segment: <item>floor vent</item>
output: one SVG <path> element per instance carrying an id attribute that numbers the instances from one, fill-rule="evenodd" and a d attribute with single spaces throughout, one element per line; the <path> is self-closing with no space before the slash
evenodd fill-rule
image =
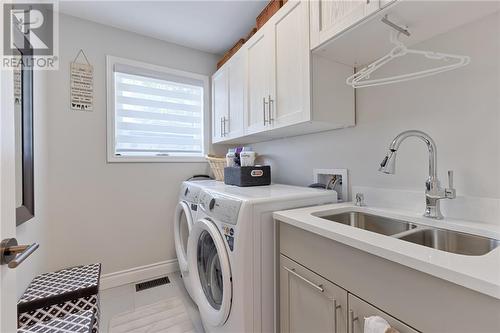
<path id="1" fill-rule="evenodd" d="M 170 283 L 168 276 L 163 277 L 159 278 L 153 280 L 142 282 L 135 285 L 136 291 L 137 292 L 156 287 Z"/>

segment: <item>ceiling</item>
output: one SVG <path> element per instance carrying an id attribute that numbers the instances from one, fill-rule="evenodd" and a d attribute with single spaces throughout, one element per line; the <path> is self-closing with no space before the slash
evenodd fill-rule
<path id="1" fill-rule="evenodd" d="M 180 1 L 167 1 L 59 1 L 59 11 L 66 14 L 169 42 L 215 54 L 222 54 L 241 38 L 246 36 L 255 24 L 255 19 L 268 2 L 259 0 L 195 1 L 188 0 Z"/>

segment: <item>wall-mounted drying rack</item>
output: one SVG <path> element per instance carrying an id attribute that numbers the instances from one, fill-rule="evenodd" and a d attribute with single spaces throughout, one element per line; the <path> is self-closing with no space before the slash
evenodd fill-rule
<path id="1" fill-rule="evenodd" d="M 407 28 L 403 28 L 389 20 L 386 14 L 381 21 L 394 29 L 390 34 L 390 41 L 394 46 L 390 52 L 357 72 L 346 79 L 346 83 L 354 88 L 359 88 L 397 83 L 426 77 L 460 68 L 470 63 L 470 57 L 468 56 L 449 54 L 430 51 L 411 49 L 399 40 L 399 36 L 403 34 L 409 37 L 411 35 Z M 413 54 L 422 56 L 426 58 L 443 62 L 443 65 L 419 71 L 375 79 L 369 79 L 373 74 L 395 59 L 408 55 Z"/>

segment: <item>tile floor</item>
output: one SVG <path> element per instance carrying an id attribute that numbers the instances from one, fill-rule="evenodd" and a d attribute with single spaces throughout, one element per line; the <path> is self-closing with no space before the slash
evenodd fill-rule
<path id="1" fill-rule="evenodd" d="M 138 292 L 135 291 L 135 284 L 130 284 L 104 290 L 100 292 L 101 312 L 100 333 L 108 333 L 111 318 L 118 314 L 136 309 L 143 306 L 155 303 L 173 296 L 179 296 L 183 301 L 196 332 L 200 333 L 204 332 L 197 307 L 190 298 L 184 286 L 179 271 L 168 275 L 170 280 L 170 284 L 160 286 Z"/>

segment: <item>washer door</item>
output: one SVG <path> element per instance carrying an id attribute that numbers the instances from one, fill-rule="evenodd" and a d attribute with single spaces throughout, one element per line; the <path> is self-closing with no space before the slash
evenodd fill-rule
<path id="1" fill-rule="evenodd" d="M 201 316 L 207 323 L 213 326 L 219 326 L 225 323 L 229 315 L 231 307 L 232 291 L 231 272 L 229 260 L 225 245 L 222 237 L 216 225 L 208 219 L 201 219 L 195 223 L 191 232 L 189 240 L 189 247 L 188 258 L 191 269 L 192 288 L 195 295 L 196 302 L 199 308 Z"/>
<path id="2" fill-rule="evenodd" d="M 188 272 L 187 252 L 188 241 L 190 232 L 192 228 L 193 223 L 191 213 L 189 206 L 186 202 L 182 201 L 177 205 L 175 216 L 174 227 L 174 232 L 175 248 L 181 273 Z"/>

